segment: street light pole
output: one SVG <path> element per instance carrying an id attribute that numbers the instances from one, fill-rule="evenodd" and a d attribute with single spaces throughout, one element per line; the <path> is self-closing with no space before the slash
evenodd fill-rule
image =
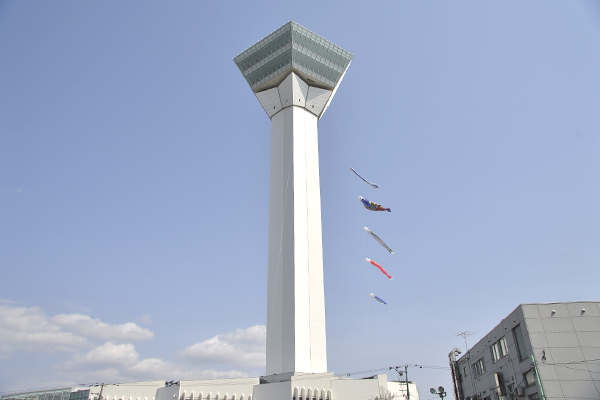
<path id="1" fill-rule="evenodd" d="M 438 394 L 440 397 L 442 399 L 447 396 L 448 392 L 447 394 L 442 386 L 439 386 L 437 390 L 433 388 L 430 388 L 430 393 L 433 394 Z"/>

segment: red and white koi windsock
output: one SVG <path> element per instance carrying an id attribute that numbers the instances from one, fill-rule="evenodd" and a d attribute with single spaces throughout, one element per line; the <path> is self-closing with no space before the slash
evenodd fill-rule
<path id="1" fill-rule="evenodd" d="M 390 280 L 393 279 L 385 270 L 383 267 L 374 261 L 368 258 L 366 258 L 366 261 L 371 264 L 378 268 L 381 272 L 387 276 Z"/>

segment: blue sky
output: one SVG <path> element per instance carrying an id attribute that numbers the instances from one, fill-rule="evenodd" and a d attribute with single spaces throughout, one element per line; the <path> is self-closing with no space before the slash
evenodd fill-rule
<path id="1" fill-rule="evenodd" d="M 340 373 L 403 365 L 447 366 L 447 353 L 465 343 L 453 333 L 466 330 L 478 332 L 469 339 L 473 344 L 522 302 L 598 300 L 600 237 L 600 5 L 590 1 L 323 2 L 312 4 L 288 2 L 26 1 L 0 1 L 0 177 L 0 392 L 85 382 L 253 375 L 264 374 L 264 331 L 266 303 L 270 122 L 231 58 L 291 19 L 356 55 L 331 105 L 319 123 L 325 283 L 329 370 Z M 449 370 L 411 367 L 409 372 L 426 400 L 429 387 L 451 387 Z M 358 194 L 392 208 L 393 213 L 373 213 L 360 208 Z M 364 234 L 367 225 L 396 251 L 392 256 Z M 382 264 L 395 279 L 391 282 L 364 261 L 366 256 Z M 382 187 L 376 192 L 353 176 L 349 166 Z M 372 292 L 388 301 L 387 308 L 368 297 Z"/>

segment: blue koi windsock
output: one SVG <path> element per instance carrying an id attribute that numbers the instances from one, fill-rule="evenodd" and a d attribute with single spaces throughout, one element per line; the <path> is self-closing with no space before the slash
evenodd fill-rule
<path id="1" fill-rule="evenodd" d="M 363 203 L 364 207 L 370 210 L 375 211 L 386 211 L 391 212 L 391 208 L 385 208 L 377 203 L 370 201 L 366 199 L 361 196 L 359 196 L 359 200 Z"/>
<path id="2" fill-rule="evenodd" d="M 386 302 L 382 299 L 372 293 L 370 293 L 370 296 L 379 302 L 383 304 L 387 305 L 387 302 Z"/>

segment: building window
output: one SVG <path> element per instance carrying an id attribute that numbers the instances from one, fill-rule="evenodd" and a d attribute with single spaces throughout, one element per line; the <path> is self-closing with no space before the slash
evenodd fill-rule
<path id="1" fill-rule="evenodd" d="M 524 361 L 527 357 L 524 338 L 520 325 L 517 325 L 516 327 L 512 329 L 514 338 L 519 356 L 519 360 L 520 362 Z"/>
<path id="2" fill-rule="evenodd" d="M 532 370 L 529 371 L 523 374 L 523 379 L 525 382 L 527 387 L 533 386 L 535 383 L 535 378 L 534 371 Z"/>
<path id="3" fill-rule="evenodd" d="M 503 355 L 503 357 L 509 354 L 507 342 L 505 336 L 503 336 L 499 341 L 501 350 Z"/>
<path id="4" fill-rule="evenodd" d="M 485 373 L 484 362 L 483 356 L 473 364 L 473 373 L 475 378 L 477 378 Z"/>
<path id="5" fill-rule="evenodd" d="M 496 362 L 505 356 L 508 355 L 508 348 L 507 343 L 505 337 L 502 337 L 502 338 L 490 346 L 491 356 L 492 354 L 492 360 L 494 363 Z"/>
<path id="6" fill-rule="evenodd" d="M 502 358 L 500 351 L 500 347 L 498 341 L 490 346 L 490 350 L 492 359 L 493 364 Z"/>
<path id="7" fill-rule="evenodd" d="M 539 400 L 539 396 L 538 393 L 533 393 L 535 394 L 532 394 L 528 396 L 528 400 Z"/>

